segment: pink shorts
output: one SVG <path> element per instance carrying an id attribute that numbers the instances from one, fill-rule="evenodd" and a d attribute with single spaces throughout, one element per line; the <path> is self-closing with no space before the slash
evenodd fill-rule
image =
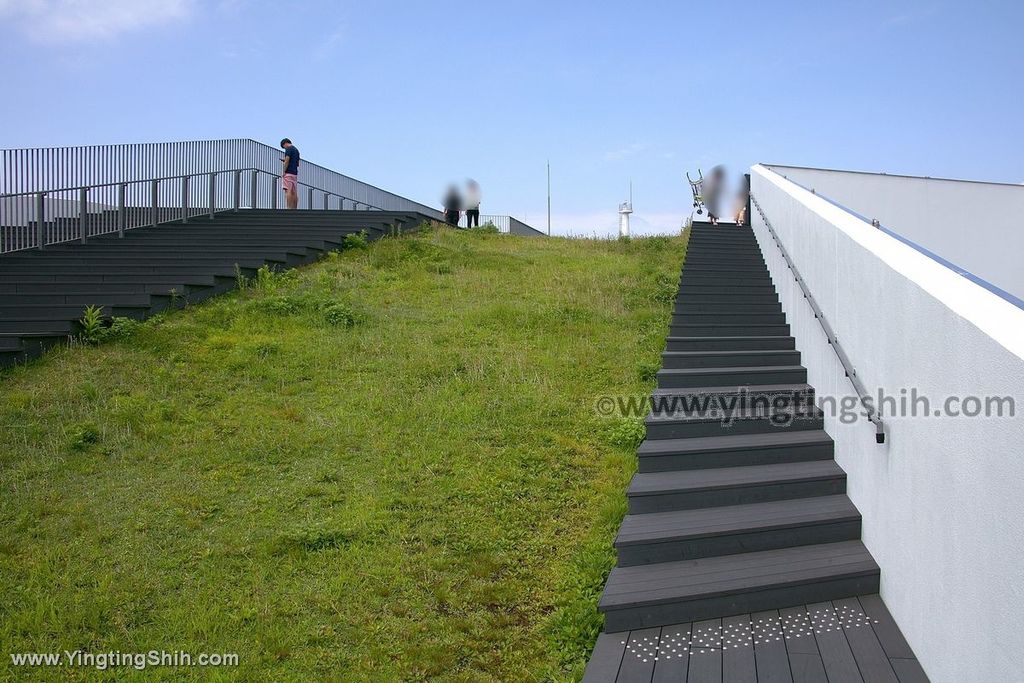
<path id="1" fill-rule="evenodd" d="M 293 174 L 284 174 L 282 178 L 282 186 L 284 191 L 288 192 L 297 190 L 297 175 Z"/>

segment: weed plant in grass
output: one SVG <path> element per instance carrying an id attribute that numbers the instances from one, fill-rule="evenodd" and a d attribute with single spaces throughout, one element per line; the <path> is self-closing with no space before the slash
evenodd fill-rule
<path id="1" fill-rule="evenodd" d="M 260 274 L 239 292 L 132 326 L 100 343 L 55 351 L 42 360 L 0 375 L 0 643 L 5 677 L 31 675 L 42 680 L 245 680 L 253 681 L 577 680 L 601 625 L 596 600 L 613 560 L 612 539 L 621 518 L 642 426 L 597 417 L 595 396 L 647 392 L 662 349 L 684 245 L 679 237 L 607 241 L 526 238 L 445 229 L 355 246 L 299 272 Z M 7 652 L 96 651 L 238 652 L 240 666 L 226 669 L 12 670 Z"/>

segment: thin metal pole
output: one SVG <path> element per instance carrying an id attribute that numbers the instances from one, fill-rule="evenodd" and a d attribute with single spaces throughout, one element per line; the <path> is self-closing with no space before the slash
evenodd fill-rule
<path id="1" fill-rule="evenodd" d="M 250 209 L 257 209 L 258 170 L 253 170 L 251 177 L 250 200 Z"/>
<path id="2" fill-rule="evenodd" d="M 278 206 L 278 198 L 279 190 L 278 177 L 275 175 L 271 175 L 272 182 L 271 185 L 271 210 L 277 210 Z"/>
<path id="3" fill-rule="evenodd" d="M 234 174 L 234 187 L 233 196 L 234 194 L 233 207 L 234 211 L 238 211 L 240 207 L 241 197 L 241 187 L 240 185 L 241 171 L 237 169 Z"/>
<path id="4" fill-rule="evenodd" d="M 88 188 L 84 187 L 80 189 L 79 203 L 80 205 L 80 240 L 82 244 L 85 244 L 87 240 L 87 233 L 88 227 L 87 223 L 88 217 Z"/>
<path id="5" fill-rule="evenodd" d="M 182 195 L 181 198 L 181 223 L 187 223 L 188 219 L 189 187 L 189 176 L 183 176 L 181 180 Z"/>
<path id="6" fill-rule="evenodd" d="M 118 187 L 118 196 L 117 200 L 118 204 L 118 237 L 123 239 L 126 225 L 126 202 L 127 184 L 120 184 Z"/>
<path id="7" fill-rule="evenodd" d="M 551 233 L 551 194 L 550 171 L 550 162 L 548 159 L 547 166 L 547 233 L 549 237 Z"/>
<path id="8" fill-rule="evenodd" d="M 213 220 L 215 216 L 216 206 L 216 173 L 210 173 L 209 182 L 209 216 L 210 220 Z"/>
<path id="9" fill-rule="evenodd" d="M 308 200 L 307 209 L 313 209 L 314 199 L 314 188 L 310 187 L 308 191 Z"/>
<path id="10" fill-rule="evenodd" d="M 325 210 L 329 209 L 329 200 L 330 194 L 326 192 L 325 191 L 323 198 L 323 209 Z"/>
<path id="11" fill-rule="evenodd" d="M 154 228 L 158 223 L 159 189 L 159 180 L 153 180 L 151 186 L 151 224 Z"/>
<path id="12" fill-rule="evenodd" d="M 36 212 L 37 246 L 41 251 L 45 246 L 45 200 L 46 193 L 41 192 L 36 195 Z"/>

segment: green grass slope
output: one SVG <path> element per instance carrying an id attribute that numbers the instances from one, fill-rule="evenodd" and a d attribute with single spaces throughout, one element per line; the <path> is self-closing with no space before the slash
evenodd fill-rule
<path id="1" fill-rule="evenodd" d="M 614 557 L 610 542 L 625 510 L 624 490 L 634 469 L 637 422 L 598 417 L 594 399 L 603 394 L 643 395 L 653 385 L 685 244 L 680 237 L 611 241 L 544 239 L 436 230 L 347 250 L 305 270 L 260 277 L 245 290 L 134 326 L 104 344 L 58 350 L 39 361 L 0 376 L 0 674 L 55 680 L 436 680 L 499 681 L 578 679 L 601 623 L 595 603 Z M 240 665 L 226 668 L 70 669 L 15 670 L 7 653 L 74 651 L 239 653 Z"/>

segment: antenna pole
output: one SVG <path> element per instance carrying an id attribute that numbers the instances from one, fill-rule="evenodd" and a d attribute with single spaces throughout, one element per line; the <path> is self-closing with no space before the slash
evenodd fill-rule
<path id="1" fill-rule="evenodd" d="M 547 166 L 547 233 L 549 237 L 551 233 L 551 195 L 550 172 L 550 162 L 548 159 Z"/>

